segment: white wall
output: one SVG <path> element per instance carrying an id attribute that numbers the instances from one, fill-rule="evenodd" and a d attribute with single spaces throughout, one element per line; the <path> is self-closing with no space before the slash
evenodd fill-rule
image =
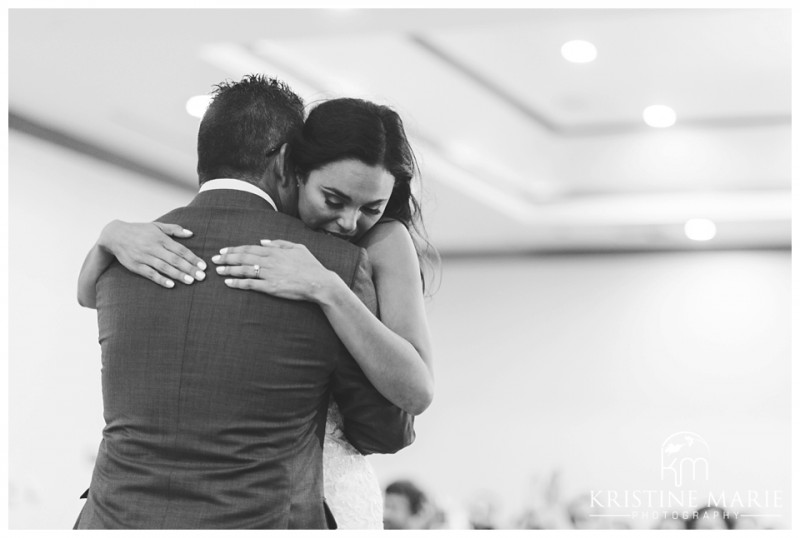
<path id="1" fill-rule="evenodd" d="M 784 508 L 761 511 L 782 515 L 771 524 L 788 525 L 790 480 L 790 253 L 766 251 L 551 257 L 445 262 L 442 287 L 428 307 L 436 351 L 437 393 L 433 406 L 417 420 L 418 442 L 398 455 L 371 457 L 382 481 L 413 477 L 444 502 L 462 503 L 484 490 L 497 496 L 506 516 L 512 516 L 530 494 L 531 478 L 559 467 L 563 473 L 565 498 L 587 489 L 656 489 L 663 486 L 659 474 L 660 443 L 672 433 L 689 429 L 703 437 L 711 448 L 709 488 L 729 492 L 767 489 L 784 491 Z M 10 528 L 70 528 L 83 502 L 76 498 L 88 485 L 102 423 L 95 312 L 78 307 L 74 288 L 81 263 L 103 224 L 112 219 L 148 220 L 188 201 L 190 195 L 12 132 L 9 137 L 10 170 L 9 307 L 9 434 Z"/>
<path id="2" fill-rule="evenodd" d="M 709 489 L 718 491 L 783 490 L 782 510 L 753 510 L 765 514 L 780 513 L 783 524 L 788 524 L 791 458 L 790 257 L 787 252 L 710 252 L 547 257 L 479 262 L 452 262 L 444 266 L 443 285 L 430 306 L 430 319 L 436 351 L 437 395 L 431 409 L 417 419 L 418 442 L 400 455 L 375 457 L 382 481 L 410 475 L 442 497 L 464 504 L 484 489 L 495 495 L 507 518 L 530 496 L 532 483 L 556 468 L 562 471 L 564 499 L 586 490 L 624 490 L 665 489 L 660 476 L 660 444 L 673 433 L 688 430 L 703 436 L 711 448 Z M 777 517 L 764 522 L 778 525 Z"/>
<path id="3" fill-rule="evenodd" d="M 13 132 L 9 137 L 9 528 L 71 528 L 84 501 L 77 499 L 88 486 L 103 424 L 99 353 L 95 311 L 79 307 L 76 300 L 77 278 L 84 256 L 95 241 L 103 225 L 114 218 L 149 221 L 175 206 L 186 204 L 192 194 L 175 189 Z"/>

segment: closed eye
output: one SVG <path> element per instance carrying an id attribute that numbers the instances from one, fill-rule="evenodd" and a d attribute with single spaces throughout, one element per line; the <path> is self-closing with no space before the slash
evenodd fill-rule
<path id="1" fill-rule="evenodd" d="M 366 207 L 361 209 L 366 214 L 375 216 L 380 214 L 381 210 L 378 208 L 368 208 Z"/>
<path id="2" fill-rule="evenodd" d="M 343 203 L 334 199 L 328 198 L 325 199 L 325 204 L 329 207 L 335 209 L 341 209 L 344 205 Z"/>

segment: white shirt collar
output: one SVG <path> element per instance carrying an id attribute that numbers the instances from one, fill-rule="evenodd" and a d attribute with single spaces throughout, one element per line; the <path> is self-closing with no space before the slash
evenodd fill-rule
<path id="1" fill-rule="evenodd" d="M 228 178 L 221 178 L 207 181 L 200 186 L 199 192 L 204 192 L 214 190 L 227 189 L 248 192 L 259 196 L 272 206 L 277 212 L 278 210 L 274 201 L 266 192 L 254 185 L 243 180 Z"/>

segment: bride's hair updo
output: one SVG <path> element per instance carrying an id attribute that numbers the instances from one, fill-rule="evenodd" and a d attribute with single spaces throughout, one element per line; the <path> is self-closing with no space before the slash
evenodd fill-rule
<path id="1" fill-rule="evenodd" d="M 369 166 L 381 166 L 394 177 L 394 187 L 382 218 L 401 221 L 411 233 L 423 272 L 423 284 L 430 280 L 434 266 L 438 261 L 438 255 L 425 236 L 419 202 L 412 191 L 412 180 L 419 175 L 415 156 L 409 143 L 400 116 L 391 108 L 364 100 L 351 98 L 339 98 L 323 102 L 312 109 L 301 130 L 289 141 L 288 164 L 289 170 L 300 182 L 305 182 L 311 172 L 338 161 L 356 159 Z"/>

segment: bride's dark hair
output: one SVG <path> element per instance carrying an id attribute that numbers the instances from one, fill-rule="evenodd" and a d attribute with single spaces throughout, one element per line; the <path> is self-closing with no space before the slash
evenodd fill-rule
<path id="1" fill-rule="evenodd" d="M 356 159 L 369 166 L 381 166 L 394 177 L 394 187 L 382 218 L 400 221 L 409 231 L 414 242 L 423 275 L 423 287 L 427 293 L 439 259 L 439 255 L 427 239 L 418 200 L 412 190 L 412 180 L 419 177 L 416 158 L 408 141 L 400 116 L 391 108 L 364 100 L 351 98 L 339 98 L 322 102 L 311 110 L 301 130 L 289 142 L 288 162 L 289 170 L 300 182 L 305 182 L 311 172 L 331 163 L 348 159 Z"/>

